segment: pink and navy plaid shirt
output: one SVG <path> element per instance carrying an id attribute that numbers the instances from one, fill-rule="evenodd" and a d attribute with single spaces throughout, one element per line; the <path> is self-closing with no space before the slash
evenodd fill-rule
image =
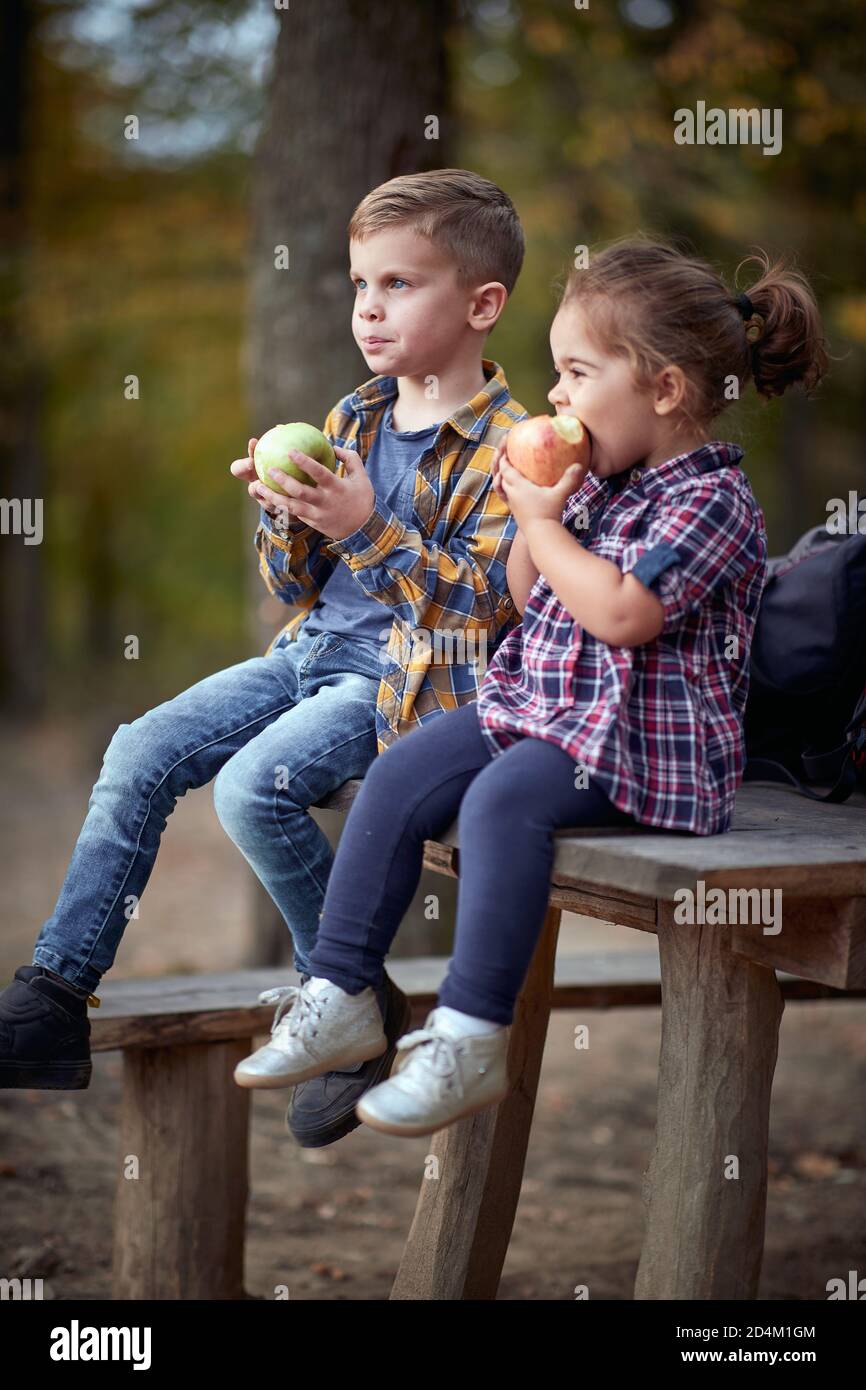
<path id="1" fill-rule="evenodd" d="M 521 623 L 500 644 L 482 680 L 477 703 L 481 733 L 494 756 L 525 734 L 560 745 L 619 808 L 648 825 L 708 835 L 728 829 L 744 763 L 743 713 L 748 689 L 750 645 L 767 570 L 767 541 L 763 515 L 739 462 L 744 452 L 734 444 L 715 441 L 656 466 L 631 469 L 604 481 L 591 474 L 565 504 L 562 523 L 590 550 L 636 576 L 656 593 L 664 607 L 664 627 L 656 639 L 637 647 L 615 647 L 597 639 L 576 623 L 541 573 L 531 591 Z"/>

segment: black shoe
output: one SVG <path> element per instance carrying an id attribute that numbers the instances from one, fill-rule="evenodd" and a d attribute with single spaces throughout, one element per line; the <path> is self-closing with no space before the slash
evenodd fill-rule
<path id="1" fill-rule="evenodd" d="M 362 1122 L 355 1112 L 355 1106 L 365 1092 L 387 1078 L 396 1053 L 396 1041 L 408 1030 L 411 1020 L 411 1005 L 408 999 L 384 971 L 383 985 L 375 991 L 389 1048 L 382 1055 L 338 1071 L 330 1071 L 300 1083 L 293 1088 L 286 1116 L 287 1128 L 301 1147 L 315 1148 L 331 1144 L 358 1127 Z M 310 975 L 301 975 L 302 985 L 309 979 Z"/>
<path id="2" fill-rule="evenodd" d="M 89 1086 L 92 1070 L 89 1040 L 91 1030 L 86 1006 L 93 996 L 47 974 L 41 966 L 28 965 L 17 968 L 13 980 L 0 994 L 0 1088 L 43 1089 L 83 1089 Z"/>

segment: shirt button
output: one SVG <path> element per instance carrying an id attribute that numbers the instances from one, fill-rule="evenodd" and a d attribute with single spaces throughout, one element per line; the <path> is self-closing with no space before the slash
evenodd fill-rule
<path id="1" fill-rule="evenodd" d="M 634 483 L 639 482 L 643 474 L 639 468 L 633 468 L 630 473 L 630 481 Z"/>

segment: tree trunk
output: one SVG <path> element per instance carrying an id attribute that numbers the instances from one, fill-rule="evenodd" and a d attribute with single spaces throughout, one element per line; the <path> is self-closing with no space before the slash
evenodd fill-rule
<path id="1" fill-rule="evenodd" d="M 31 526 L 43 501 L 41 456 L 38 435 L 43 380 L 23 320 L 28 162 L 27 124 L 30 90 L 30 56 L 34 17 L 29 0 L 7 0 L 0 12 L 0 312 L 5 323 L 0 338 L 0 497 L 20 508 L 25 528 Z M 32 718 L 40 713 L 45 695 L 42 543 L 25 543 L 25 535 L 12 510 L 3 509 L 8 522 L 0 539 L 0 707 L 5 713 Z M 35 526 L 29 533 L 30 541 L 39 542 Z M 48 523 L 43 509 L 42 530 Z"/>
<path id="2" fill-rule="evenodd" d="M 374 6 L 355 0 L 318 0 L 318 4 L 278 11 L 280 23 L 272 81 L 254 164 L 247 370 L 252 419 L 250 433 L 258 437 L 275 423 L 299 419 L 322 424 L 330 407 L 370 375 L 351 335 L 352 291 L 348 273 L 348 223 L 355 206 L 370 189 L 399 174 L 450 165 L 451 130 L 447 51 L 451 4 L 433 0 L 378 0 Z M 255 964 L 278 964 L 288 957 L 289 939 L 286 927 L 267 894 L 255 883 Z M 250 565 L 250 633 L 256 650 L 263 650 L 277 628 L 291 616 L 291 610 L 267 596 L 255 565 Z M 416 907 L 426 886 L 423 881 L 411 915 L 413 949 L 432 950 L 430 930 L 441 941 L 442 923 L 426 921 Z M 333 845 L 339 831 L 334 813 L 315 813 Z M 250 512 L 244 509 L 245 553 L 252 554 Z M 429 116 L 439 119 L 439 140 L 424 138 Z M 288 248 L 289 269 L 274 268 L 278 247 Z M 442 907 L 454 887 L 435 886 Z"/>

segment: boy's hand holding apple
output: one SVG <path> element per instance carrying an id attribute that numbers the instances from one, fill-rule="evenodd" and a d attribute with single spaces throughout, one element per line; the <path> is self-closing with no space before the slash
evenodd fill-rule
<path id="1" fill-rule="evenodd" d="M 285 497 L 277 494 L 260 482 L 254 462 L 254 452 L 259 440 L 253 436 L 248 442 L 248 458 L 233 461 L 229 470 L 235 476 L 247 482 L 249 496 L 271 515 L 276 516 L 283 515 L 288 522 L 294 519 Z"/>
<path id="2" fill-rule="evenodd" d="M 250 494 L 270 514 L 299 520 L 333 540 L 341 540 L 359 528 L 369 517 L 375 506 L 375 493 L 360 457 L 355 451 L 332 447 L 321 433 L 313 427 L 297 424 L 277 427 L 259 440 L 251 439 L 248 445 L 249 460 L 238 460 L 231 464 L 231 473 L 248 481 Z M 271 434 L 280 446 L 280 434 L 291 430 L 306 433 L 322 457 L 326 457 L 325 464 L 298 448 L 285 447 L 286 466 L 293 469 L 295 477 L 272 462 L 273 450 L 262 449 Z M 337 476 L 334 470 L 334 456 L 341 458 L 345 466 L 344 476 Z M 262 477 L 271 479 L 273 487 L 268 486 Z"/>
<path id="3" fill-rule="evenodd" d="M 261 485 L 265 493 L 275 497 L 278 502 L 288 505 L 296 517 L 332 540 L 341 540 L 361 527 L 375 507 L 375 492 L 359 455 L 352 450 L 335 447 L 333 452 L 345 464 L 345 473 L 339 477 L 325 466 L 299 450 L 291 449 L 289 453 L 292 460 L 309 475 L 314 485 L 304 484 L 277 468 L 270 468 L 270 474 L 284 490 L 286 496 L 280 497 Z"/>

